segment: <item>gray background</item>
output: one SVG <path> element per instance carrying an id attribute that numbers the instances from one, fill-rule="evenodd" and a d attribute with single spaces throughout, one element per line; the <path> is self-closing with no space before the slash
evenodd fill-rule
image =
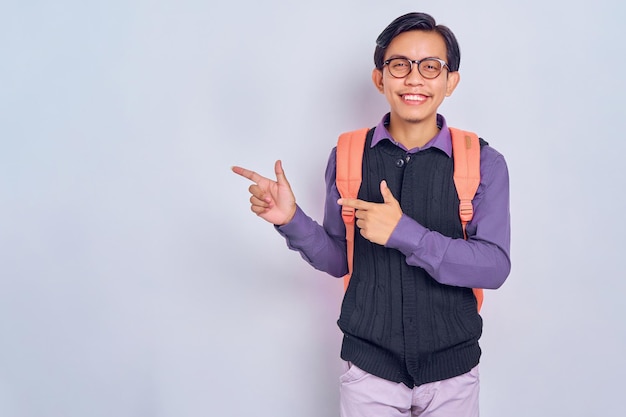
<path id="1" fill-rule="evenodd" d="M 462 46 L 461 84 L 441 109 L 451 125 L 476 131 L 507 157 L 511 178 L 513 271 L 502 289 L 485 293 L 481 400 L 483 416 L 620 416 L 624 385 L 626 334 L 623 318 L 624 285 L 625 179 L 619 168 L 625 164 L 624 6 L 618 1 L 402 1 L 229 2 L 112 0 L 105 2 L 3 0 L 0 11 L 0 416 L 124 417 L 129 416 L 337 416 L 340 335 L 335 324 L 342 291 L 341 283 L 307 266 L 268 225 L 249 212 L 247 182 L 228 171 L 235 163 L 273 176 L 273 160 L 281 158 L 300 204 L 310 216 L 322 221 L 323 173 L 328 155 L 339 132 L 376 124 L 388 107 L 370 83 L 374 39 L 393 18 L 412 10 L 427 11 L 454 30 Z M 284 68 L 276 64 L 286 56 L 293 63 Z"/>

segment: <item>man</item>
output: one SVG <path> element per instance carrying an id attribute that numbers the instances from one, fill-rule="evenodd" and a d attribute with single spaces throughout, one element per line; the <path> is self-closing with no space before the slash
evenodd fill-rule
<path id="1" fill-rule="evenodd" d="M 467 241 L 464 237 L 458 213 L 459 202 L 452 178 L 453 168 L 451 137 L 446 121 L 437 111 L 444 98 L 451 95 L 460 81 L 459 69 L 460 55 L 458 44 L 452 32 L 425 13 L 411 13 L 395 19 L 378 37 L 374 55 L 373 83 L 389 103 L 390 111 L 368 134 L 363 156 L 363 178 L 357 199 L 340 199 L 335 182 L 336 148 L 331 152 L 326 173 L 327 195 L 323 226 L 318 225 L 299 208 L 279 160 L 275 165 L 276 182 L 242 167 L 233 167 L 234 172 L 254 182 L 250 187 L 252 212 L 274 225 L 286 239 L 289 247 L 300 252 L 305 260 L 316 268 L 338 277 L 347 273 L 345 229 L 341 216 L 341 205 L 356 209 L 356 226 L 353 274 L 345 295 L 338 324 L 344 334 L 341 355 L 347 370 L 341 377 L 341 415 L 345 417 L 424 416 L 478 416 L 480 337 L 482 330 L 482 320 L 471 288 L 499 288 L 510 272 L 510 233 L 508 172 L 504 157 L 481 140 L 481 181 L 474 201 L 474 217 L 467 227 Z"/>

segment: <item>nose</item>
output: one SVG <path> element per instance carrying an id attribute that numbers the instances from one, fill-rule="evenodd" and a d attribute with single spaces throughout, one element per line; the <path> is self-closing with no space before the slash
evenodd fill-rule
<path id="1" fill-rule="evenodd" d="M 424 83 L 424 79 L 420 73 L 419 74 L 418 66 L 416 63 L 412 63 L 411 69 L 409 73 L 405 78 L 405 83 L 409 85 L 423 85 Z"/>

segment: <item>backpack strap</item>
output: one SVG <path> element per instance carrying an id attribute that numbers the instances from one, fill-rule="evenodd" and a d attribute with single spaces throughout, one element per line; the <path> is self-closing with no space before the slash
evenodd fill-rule
<path id="1" fill-rule="evenodd" d="M 473 206 L 472 201 L 477 191 L 480 181 L 480 144 L 478 136 L 474 132 L 469 132 L 454 128 L 449 128 L 451 133 L 454 164 L 454 174 L 453 178 L 460 202 L 459 207 L 459 215 L 461 220 L 464 238 L 467 240 L 466 224 L 473 219 Z M 481 308 L 484 296 L 482 289 L 473 289 L 477 302 L 479 312 Z"/>
<path id="2" fill-rule="evenodd" d="M 358 193 L 362 179 L 362 159 L 368 128 L 364 128 L 358 130 L 344 133 L 340 135 L 337 143 L 336 158 L 336 184 L 341 198 L 348 198 L 353 199 L 357 198 Z M 348 265 L 348 273 L 344 277 L 344 289 L 347 288 L 352 271 L 354 247 L 355 213 L 353 208 L 342 206 L 342 215 L 346 228 L 347 255 Z"/>
<path id="3" fill-rule="evenodd" d="M 480 145 L 478 137 L 475 133 L 469 132 L 454 128 L 449 128 L 451 133 L 454 164 L 454 182 L 460 202 L 459 209 L 459 215 L 462 223 L 464 238 L 467 239 L 466 228 L 467 223 L 473 218 L 473 208 L 472 201 L 478 188 L 480 181 Z"/>

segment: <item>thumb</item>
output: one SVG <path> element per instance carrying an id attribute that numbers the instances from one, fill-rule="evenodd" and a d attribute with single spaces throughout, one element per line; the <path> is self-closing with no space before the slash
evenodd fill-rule
<path id="1" fill-rule="evenodd" d="M 380 191 L 382 195 L 383 199 L 385 203 L 393 203 L 391 202 L 397 203 L 397 201 L 388 187 L 386 180 L 382 180 L 380 184 Z"/>
<path id="2" fill-rule="evenodd" d="M 277 160 L 275 163 L 275 173 L 278 185 L 285 185 L 289 186 L 289 183 L 286 177 L 283 169 L 281 160 Z"/>

